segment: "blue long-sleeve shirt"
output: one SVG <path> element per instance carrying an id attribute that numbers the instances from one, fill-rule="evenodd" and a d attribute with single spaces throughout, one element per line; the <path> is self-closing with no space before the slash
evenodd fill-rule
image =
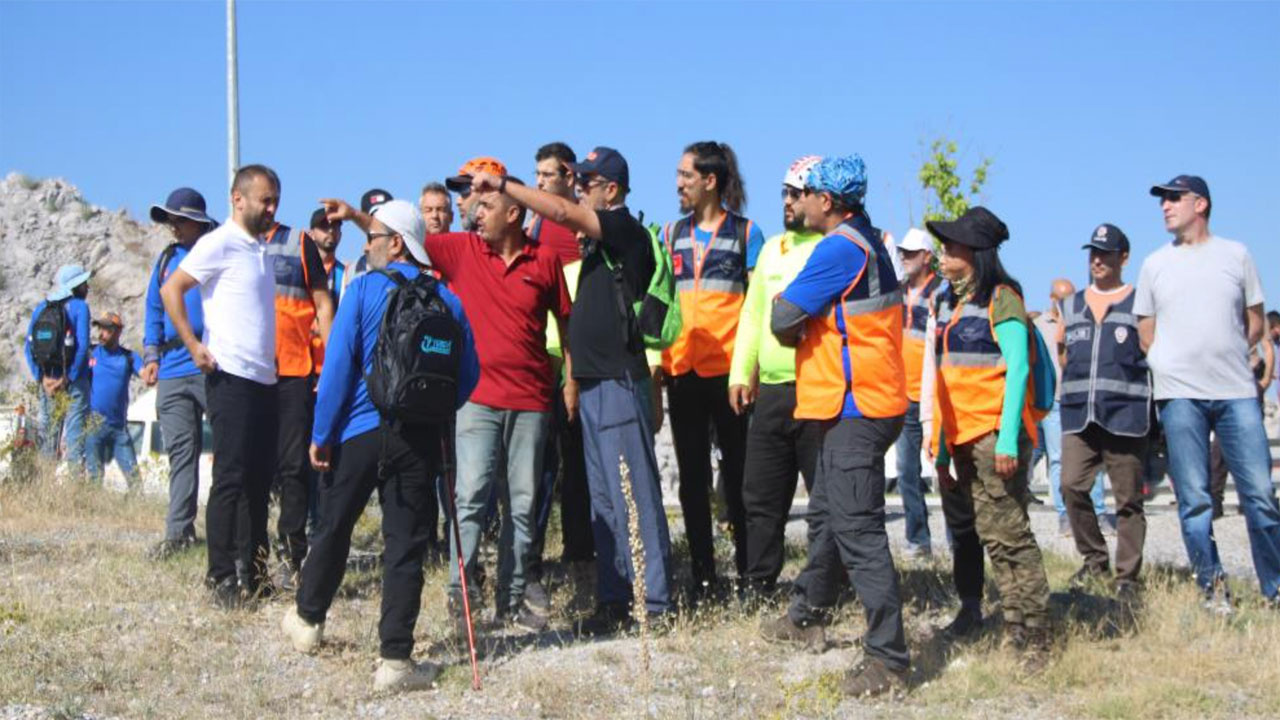
<path id="1" fill-rule="evenodd" d="M 131 350 L 118 346 L 112 351 L 101 345 L 95 347 L 91 356 L 92 378 L 92 387 L 90 395 L 90 410 L 101 416 L 108 426 L 117 428 L 125 426 L 127 412 L 129 383 L 132 376 L 138 376 L 141 371 L 141 360 Z"/>
<path id="2" fill-rule="evenodd" d="M 160 293 L 162 282 L 160 275 L 164 271 L 164 280 L 170 276 L 190 250 L 178 244 L 163 269 L 158 262 L 153 266 L 146 293 L 144 327 L 144 363 L 155 360 L 161 346 L 170 340 L 179 338 L 177 332 L 164 309 Z M 200 374 L 184 344 L 180 344 L 159 357 L 158 379 L 180 378 Z M 199 286 L 194 286 L 183 295 L 189 320 L 196 338 L 203 338 L 203 315 Z"/>
<path id="3" fill-rule="evenodd" d="M 343 442 L 377 428 L 380 422 L 379 413 L 369 397 L 365 376 L 372 362 L 373 352 L 388 297 L 395 287 L 393 281 L 379 273 L 367 273 L 352 280 L 343 294 L 343 301 L 339 304 L 326 348 L 325 363 L 318 383 L 312 442 L 319 446 L 332 446 L 335 441 Z M 439 293 L 463 329 L 462 365 L 459 371 L 457 408 L 467 401 L 479 378 L 479 363 L 472 332 L 460 299 L 441 283 Z M 410 281 L 418 275 L 418 270 L 409 264 L 393 263 L 387 269 L 397 271 Z"/>
<path id="4" fill-rule="evenodd" d="M 90 331 L 91 321 L 89 307 L 83 299 L 74 297 L 66 301 L 64 308 L 76 342 L 75 354 L 68 370 L 68 381 L 75 382 L 89 374 L 88 365 L 90 349 Z M 31 335 L 37 318 L 43 308 L 47 305 L 47 301 L 41 301 L 33 310 L 24 345 L 24 351 L 28 367 L 34 379 L 40 380 L 44 375 L 31 354 Z M 61 373 L 60 369 L 51 369 L 50 377 L 60 377 Z"/>

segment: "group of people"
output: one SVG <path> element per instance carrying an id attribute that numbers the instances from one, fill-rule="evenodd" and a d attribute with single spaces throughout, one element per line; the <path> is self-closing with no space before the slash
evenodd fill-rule
<path id="1" fill-rule="evenodd" d="M 1145 260 L 1135 287 L 1122 279 L 1131 248 L 1122 230 L 1104 222 L 1087 239 L 1089 287 L 1057 297 L 1054 326 L 1031 321 L 1020 285 L 1000 263 L 1009 228 L 983 206 L 908 232 L 897 247 L 866 212 L 867 171 L 860 156 L 801 157 L 783 173 L 783 233 L 768 239 L 744 213 L 747 193 L 732 149 L 718 142 L 686 146 L 675 170 L 681 217 L 647 229 L 628 207 L 629 169 L 619 151 L 599 146 L 580 159 L 562 142 L 536 152 L 536 187 L 525 185 L 493 157 L 474 158 L 443 183 L 426 184 L 416 205 L 376 188 L 355 205 L 324 198 L 303 232 L 276 222 L 281 180 L 262 164 L 240 168 L 231 187 L 232 217 L 219 226 L 195 190 L 180 188 L 151 213 L 175 234 L 149 280 L 144 356 L 118 362 L 118 317 L 101 317 L 102 343 L 88 369 L 86 272 L 64 268 L 49 303 L 64 302 L 69 350 L 56 366 L 31 361 L 51 406 L 56 393 L 97 398 L 98 369 L 159 385 L 158 409 L 170 463 L 170 509 L 159 557 L 193 542 L 201 413 L 210 416 L 216 460 L 207 508 L 208 584 L 219 604 L 232 608 L 273 589 L 297 590 L 281 629 L 300 652 L 315 650 L 344 572 L 356 521 L 377 489 L 384 542 L 379 690 L 429 686 L 439 668 L 410 660 L 426 559 L 437 540 L 440 511 L 456 525 L 448 608 L 462 634 L 480 597 L 479 548 L 496 505 L 501 515 L 493 606 L 497 618 L 532 632 L 545 629 L 551 607 L 541 564 L 551 505 L 560 500 L 565 562 L 595 562 L 597 608 L 578 628 L 585 634 L 614 632 L 634 622 L 630 513 L 639 527 L 645 608 L 655 622 L 670 616 L 679 600 L 653 437 L 666 415 L 671 419 L 694 603 L 724 590 L 713 549 L 713 444 L 732 538 L 737 590 L 756 597 L 774 594 L 783 567 L 785 528 L 799 477 L 809 492 L 807 563 L 793 583 L 787 613 L 761 624 L 766 639 L 818 646 L 845 583 L 851 584 L 865 612 L 864 658 L 841 682 L 849 695 L 876 695 L 902 687 L 909 664 L 898 576 L 885 530 L 885 453 L 896 444 L 909 556 L 931 553 L 920 459 L 935 463 L 961 608 L 946 632 L 961 638 L 981 631 L 985 549 L 1001 596 L 1004 634 L 1032 672 L 1045 666 L 1052 644 L 1044 563 L 1028 518 L 1032 447 L 1058 444 L 1065 511 L 1085 564 L 1077 580 L 1111 577 L 1110 558 L 1090 493 L 1104 468 L 1116 493 L 1118 537 L 1113 590 L 1123 602 L 1137 602 L 1145 529 L 1142 482 L 1154 417 L 1163 425 L 1187 552 L 1210 610 L 1231 608 L 1211 529 L 1210 436 L 1239 491 L 1263 596 L 1280 605 L 1280 523 L 1249 347 L 1263 339 L 1262 290 L 1247 248 L 1209 233 L 1210 194 L 1203 179 L 1184 175 L 1152 188 L 1173 241 Z M 388 352 L 406 334 L 387 331 L 410 306 L 443 331 L 411 334 L 410 351 L 448 357 L 449 376 L 420 375 L 448 417 L 413 412 L 388 385 Z M 649 341 L 650 281 L 666 269 L 672 276 L 681 329 L 669 344 Z M 366 235 L 363 256 L 344 266 L 334 256 L 346 221 Z M 268 501 L 279 497 L 278 573 L 269 571 Z M 33 314 L 31 346 L 45 325 L 43 306 Z"/>

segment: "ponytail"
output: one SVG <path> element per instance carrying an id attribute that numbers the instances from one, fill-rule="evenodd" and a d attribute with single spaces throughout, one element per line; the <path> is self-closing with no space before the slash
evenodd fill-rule
<path id="1" fill-rule="evenodd" d="M 694 169 L 704 175 L 714 175 L 717 180 L 717 189 L 721 203 L 730 211 L 741 214 L 747 205 L 747 198 L 744 184 L 738 169 L 736 154 L 728 144 L 711 141 L 704 141 L 691 144 L 685 148 L 684 153 L 694 156 Z"/>

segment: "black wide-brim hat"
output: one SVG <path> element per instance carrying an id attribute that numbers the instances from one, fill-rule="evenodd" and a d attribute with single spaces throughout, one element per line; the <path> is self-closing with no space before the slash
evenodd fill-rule
<path id="1" fill-rule="evenodd" d="M 930 233 L 943 242 L 952 242 L 976 249 L 987 249 L 997 247 L 1009 238 L 1007 226 L 993 213 L 981 206 L 975 206 L 966 211 L 961 217 L 953 221 L 928 221 L 926 226 Z"/>

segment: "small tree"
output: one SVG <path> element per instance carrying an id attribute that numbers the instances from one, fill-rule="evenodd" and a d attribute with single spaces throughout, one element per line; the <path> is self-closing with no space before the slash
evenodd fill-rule
<path id="1" fill-rule="evenodd" d="M 931 143 L 929 155 L 919 171 L 920 184 L 926 192 L 926 205 L 923 221 L 955 220 L 966 211 L 980 192 L 987 179 L 988 171 L 992 162 L 991 158 L 983 158 L 974 169 L 966 192 L 961 189 L 964 183 L 958 171 L 957 149 L 955 141 L 940 136 Z"/>

